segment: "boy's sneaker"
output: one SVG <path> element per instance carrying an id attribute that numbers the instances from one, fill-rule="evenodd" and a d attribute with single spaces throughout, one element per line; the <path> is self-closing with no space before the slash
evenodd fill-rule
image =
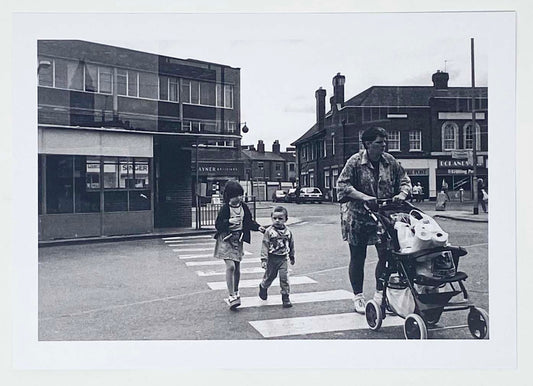
<path id="1" fill-rule="evenodd" d="M 283 308 L 288 308 L 292 307 L 292 303 L 290 302 L 289 295 L 287 294 L 283 294 L 282 296 L 282 300 Z"/>
<path id="2" fill-rule="evenodd" d="M 267 289 L 262 287 L 260 283 L 259 286 L 259 297 L 263 300 L 267 300 L 268 295 L 267 293 Z"/>
<path id="3" fill-rule="evenodd" d="M 226 300 L 226 302 L 232 310 L 236 309 L 237 307 L 241 305 L 241 300 L 237 296 L 231 295 Z"/>
<path id="4" fill-rule="evenodd" d="M 365 314 L 366 302 L 362 293 L 358 293 L 360 294 L 354 295 L 354 304 L 355 312 L 362 314 Z"/>

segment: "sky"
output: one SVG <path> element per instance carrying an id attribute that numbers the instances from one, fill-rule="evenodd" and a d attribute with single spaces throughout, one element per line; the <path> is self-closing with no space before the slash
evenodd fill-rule
<path id="1" fill-rule="evenodd" d="M 346 77 L 345 100 L 375 85 L 399 86 L 406 85 L 432 86 L 431 75 L 438 70 L 450 73 L 449 86 L 471 86 L 470 38 L 475 38 L 476 86 L 487 86 L 488 42 L 483 13 L 458 13 L 364 14 L 340 13 L 336 14 L 199 14 L 144 16 L 139 30 L 113 35 L 113 39 L 94 38 L 89 31 L 83 39 L 184 59 L 191 58 L 241 68 L 241 118 L 251 130 L 243 136 L 242 144 L 255 144 L 261 138 L 269 151 L 274 140 L 279 140 L 283 150 L 302 135 L 315 123 L 315 92 L 320 86 L 327 91 L 326 104 L 329 110 L 329 99 L 332 94 L 332 78 L 339 72 Z M 129 15 L 120 21 L 127 25 L 137 25 L 136 15 Z M 152 24 L 156 29 L 147 33 Z"/>

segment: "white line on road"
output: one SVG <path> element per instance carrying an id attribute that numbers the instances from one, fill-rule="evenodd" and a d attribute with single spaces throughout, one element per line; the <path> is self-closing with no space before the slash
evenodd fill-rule
<path id="1" fill-rule="evenodd" d="M 162 238 L 162 240 L 178 240 L 197 239 L 204 239 L 213 238 L 213 235 L 200 235 L 196 236 L 182 236 L 170 237 Z"/>
<path id="2" fill-rule="evenodd" d="M 190 259 L 199 258 L 214 257 L 212 252 L 209 254 L 190 255 L 179 255 L 179 259 Z M 244 255 L 252 255 L 252 253 L 247 251 L 244 251 Z M 175 250 L 172 251 L 176 252 L 180 252 L 180 250 L 173 249 Z"/>
<path id="3" fill-rule="evenodd" d="M 333 290 L 329 291 L 323 291 L 303 293 L 291 293 L 290 297 L 292 304 L 306 303 L 330 301 L 352 299 L 354 295 L 350 292 L 345 290 Z M 269 296 L 266 301 L 262 300 L 257 296 L 253 297 L 241 297 L 241 304 L 240 308 L 255 307 L 278 305 L 282 305 L 281 296 L 278 294 L 271 294 L 274 296 Z"/>
<path id="4" fill-rule="evenodd" d="M 189 243 L 193 245 L 203 243 L 214 243 L 217 241 L 214 239 L 209 239 L 211 240 L 203 239 L 183 239 L 185 240 L 179 239 L 181 240 L 165 240 L 165 243 Z"/>
<path id="5" fill-rule="evenodd" d="M 298 223 L 293 224 L 294 226 L 299 225 L 303 225 L 309 223 L 307 221 L 303 221 Z"/>
<path id="6" fill-rule="evenodd" d="M 352 312 L 353 313 L 334 314 L 304 317 L 289 318 L 255 321 L 248 322 L 265 338 L 307 334 L 350 330 L 367 329 L 369 328 L 367 324 L 365 316 Z M 395 316 L 388 316 L 383 322 L 382 327 L 398 326 L 403 325 L 403 319 Z"/>
<path id="7" fill-rule="evenodd" d="M 197 266 L 218 265 L 225 265 L 224 261 L 219 259 L 214 259 L 209 261 L 191 262 L 186 262 L 185 265 L 188 266 Z M 258 258 L 250 258 L 246 259 L 242 259 L 241 264 L 251 263 L 260 264 L 260 259 Z"/>
<path id="8" fill-rule="evenodd" d="M 198 252 L 207 251 L 211 251 L 214 249 L 211 247 L 207 248 L 193 248 L 177 249 L 173 249 L 174 252 Z"/>
<path id="9" fill-rule="evenodd" d="M 211 270 L 207 271 L 196 271 L 197 275 L 202 277 L 213 276 L 218 276 L 218 275 L 222 276 L 226 274 L 225 270 L 223 271 L 218 271 Z M 260 267 L 254 267 L 252 268 L 241 268 L 240 272 L 242 273 L 240 274 L 255 273 L 262 273 L 266 270 Z"/>
<path id="10" fill-rule="evenodd" d="M 290 278 L 290 285 L 309 284 L 317 283 L 316 281 L 306 276 L 296 276 Z M 260 279 L 241 280 L 238 288 L 253 288 L 258 286 L 262 279 L 258 278 Z M 213 290 L 220 290 L 227 289 L 227 284 L 225 280 L 220 282 L 208 282 L 207 285 Z M 277 280 L 271 284 L 274 286 L 279 286 L 279 281 Z"/>

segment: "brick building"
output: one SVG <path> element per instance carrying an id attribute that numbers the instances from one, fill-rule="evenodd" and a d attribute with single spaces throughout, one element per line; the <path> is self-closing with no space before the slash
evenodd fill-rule
<path id="1" fill-rule="evenodd" d="M 470 197 L 473 184 L 472 147 L 474 132 L 477 140 L 477 154 L 478 176 L 487 181 L 488 147 L 487 87 L 448 87 L 449 74 L 439 71 L 432 75 L 433 86 L 374 86 L 345 101 L 344 94 L 345 77 L 338 73 L 333 79 L 333 95 L 330 100 L 330 110 L 326 113 L 326 90 L 321 88 L 315 92 L 316 106 L 316 123 L 292 144 L 297 148 L 298 175 L 300 186 L 317 186 L 326 191 L 334 191 L 338 176 L 348 158 L 363 147 L 360 137 L 363 131 L 370 126 L 384 127 L 388 133 L 387 151 L 395 156 L 402 164 L 413 182 L 421 182 L 426 196 L 433 199 L 445 180 L 453 193 L 463 188 L 466 198 Z M 475 98 L 476 126 L 472 131 L 472 92 Z"/>
<path id="2" fill-rule="evenodd" d="M 209 184 L 243 176 L 243 164 L 240 152 L 240 69 L 196 60 L 175 58 L 84 41 L 62 40 L 40 40 L 38 44 L 38 55 L 39 221 L 39 240 L 151 232 L 156 227 L 174 227 L 191 226 L 191 208 L 198 178 L 198 190 L 207 190 Z"/>
<path id="3" fill-rule="evenodd" d="M 248 181 L 249 188 L 247 194 L 254 195 L 260 200 L 269 199 L 276 189 L 287 189 L 295 184 L 297 175 L 296 170 L 296 156 L 294 148 L 289 148 L 284 152 L 281 151 L 281 145 L 277 139 L 272 145 L 272 151 L 265 151 L 265 146 L 263 140 L 258 140 L 257 149 L 253 145 L 243 146 L 242 151 L 244 160 L 245 176 L 244 181 Z"/>

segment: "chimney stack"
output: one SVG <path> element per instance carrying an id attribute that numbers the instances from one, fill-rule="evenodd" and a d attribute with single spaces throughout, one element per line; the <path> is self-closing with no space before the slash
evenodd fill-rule
<path id="1" fill-rule="evenodd" d="M 272 146 L 272 152 L 276 154 L 280 154 L 280 145 L 279 140 L 275 140 Z"/>
<path id="2" fill-rule="evenodd" d="M 436 70 L 438 71 L 432 75 L 432 80 L 435 88 L 438 89 L 447 89 L 448 87 L 449 74 L 445 72 L 441 72 L 440 70 Z"/>
<path id="3" fill-rule="evenodd" d="M 344 92 L 345 76 L 344 76 L 339 73 L 337 73 L 337 74 L 333 79 L 334 103 L 341 106 L 341 108 L 344 104 Z"/>
<path id="4" fill-rule="evenodd" d="M 258 152 L 263 153 L 265 152 L 265 149 L 263 140 L 258 140 L 257 149 Z"/>
<path id="5" fill-rule="evenodd" d="M 325 116 L 325 104 L 326 90 L 322 89 L 322 87 L 321 87 L 315 92 L 316 104 L 316 122 L 320 124 L 321 123 L 323 123 L 323 120 Z"/>

